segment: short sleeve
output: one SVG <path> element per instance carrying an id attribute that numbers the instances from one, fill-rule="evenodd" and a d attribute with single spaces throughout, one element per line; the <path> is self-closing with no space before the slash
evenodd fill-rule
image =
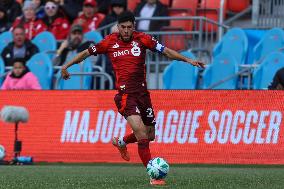
<path id="1" fill-rule="evenodd" d="M 148 49 L 155 52 L 163 53 L 165 46 L 160 43 L 160 42 L 150 35 L 146 34 L 143 34 L 141 38 L 140 39 L 144 46 Z"/>
<path id="2" fill-rule="evenodd" d="M 107 37 L 97 44 L 93 45 L 88 48 L 88 50 L 91 55 L 103 54 L 107 53 L 109 41 L 110 41 L 110 36 L 107 36 Z"/>

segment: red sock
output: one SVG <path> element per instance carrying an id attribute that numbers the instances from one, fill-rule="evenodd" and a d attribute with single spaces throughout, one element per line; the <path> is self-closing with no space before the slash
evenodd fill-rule
<path id="1" fill-rule="evenodd" d="M 149 140 L 147 139 L 142 139 L 138 141 L 138 153 L 140 157 L 140 158 L 142 161 L 144 166 L 147 167 L 148 162 L 151 160 L 151 155 L 149 147 Z"/>
<path id="2" fill-rule="evenodd" d="M 123 140 L 126 144 L 133 143 L 137 142 L 136 135 L 135 137 L 134 133 L 132 133 L 123 137 Z"/>

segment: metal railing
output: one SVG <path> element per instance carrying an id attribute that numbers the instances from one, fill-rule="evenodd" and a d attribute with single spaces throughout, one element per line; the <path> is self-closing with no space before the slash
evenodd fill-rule
<path id="1" fill-rule="evenodd" d="M 257 66 L 258 68 L 258 64 L 255 64 L 251 65 L 239 65 L 239 69 L 242 71 L 239 71 L 235 74 L 230 75 L 210 85 L 207 89 L 213 89 L 232 79 L 236 78 L 236 77 L 240 79 L 239 83 L 237 87 L 239 89 L 251 89 L 251 87 L 252 81 L 251 83 L 252 77 L 252 72 Z M 245 85 L 244 82 L 245 78 L 247 78 L 247 82 Z"/>
<path id="2" fill-rule="evenodd" d="M 284 0 L 253 0 L 253 8 L 252 21 L 255 26 L 261 28 L 284 27 Z"/>
<path id="3" fill-rule="evenodd" d="M 219 18 L 219 24 L 223 25 L 222 24 L 224 23 L 224 12 L 225 0 L 221 0 L 220 3 Z M 221 40 L 224 32 L 223 27 L 219 27 L 218 30 L 219 28 L 218 35 L 218 39 Z"/>
<path id="4" fill-rule="evenodd" d="M 80 83 L 81 88 L 79 89 L 83 89 L 83 81 L 82 76 L 93 76 L 94 78 L 104 76 L 109 82 L 109 89 L 113 89 L 113 83 L 112 79 L 109 74 L 108 74 L 104 72 L 75 72 L 71 72 L 70 75 L 73 76 L 81 76 Z M 58 79 L 56 81 L 55 86 L 59 86 L 59 83 L 62 78 L 63 77 L 58 77 Z M 93 87 L 94 88 L 96 88 L 96 82 L 94 82 Z"/>

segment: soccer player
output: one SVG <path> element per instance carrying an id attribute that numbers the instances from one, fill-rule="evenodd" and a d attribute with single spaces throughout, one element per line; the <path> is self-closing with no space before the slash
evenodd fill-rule
<path id="1" fill-rule="evenodd" d="M 111 60 L 116 78 L 116 87 L 118 90 L 118 94 L 116 94 L 114 99 L 119 112 L 119 113 L 123 115 L 133 130 L 133 133 L 123 137 L 124 138 L 113 138 L 113 145 L 118 148 L 122 158 L 128 162 L 130 158 L 126 145 L 132 143 L 138 143 L 138 153 L 145 167 L 146 167 L 151 157 L 149 146 L 149 142 L 155 140 L 155 117 L 149 93 L 147 89 L 146 78 L 145 61 L 146 49 L 160 53 L 172 59 L 183 61 L 192 65 L 203 68 L 205 66 L 202 62 L 193 60 L 183 56 L 177 52 L 166 47 L 161 44 L 151 36 L 141 32 L 134 31 L 135 25 L 135 18 L 132 12 L 127 11 L 118 16 L 118 33 L 114 33 L 107 36 L 99 43 L 83 51 L 76 56 L 69 62 L 62 66 L 61 72 L 63 79 L 69 79 L 70 75 L 67 70 L 67 68 L 82 61 L 91 55 L 103 54 L 107 54 Z M 165 184 L 165 180 L 158 180 L 150 179 L 150 184 L 155 185 L 161 185 Z"/>

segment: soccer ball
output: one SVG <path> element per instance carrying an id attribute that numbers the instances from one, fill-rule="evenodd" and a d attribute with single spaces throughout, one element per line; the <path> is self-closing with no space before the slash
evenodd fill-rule
<path id="1" fill-rule="evenodd" d="M 157 157 L 151 160 L 150 160 L 147 166 L 147 172 L 151 179 L 164 179 L 167 175 L 169 171 L 169 165 L 163 158 Z"/>
<path id="2" fill-rule="evenodd" d="M 5 153 L 5 149 L 1 144 L 0 147 L 0 160 L 3 160 L 6 154 Z"/>

